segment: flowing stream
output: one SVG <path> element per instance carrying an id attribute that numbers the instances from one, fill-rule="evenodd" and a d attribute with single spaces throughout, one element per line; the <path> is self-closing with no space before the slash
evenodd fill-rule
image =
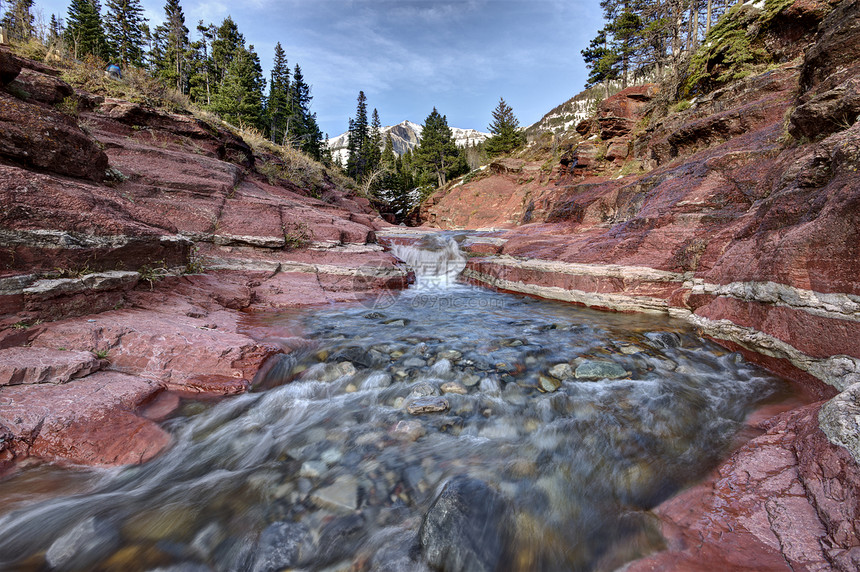
<path id="1" fill-rule="evenodd" d="M 253 331 L 298 332 L 309 342 L 269 363 L 249 394 L 212 403 L 189 400 L 165 425 L 175 438 L 171 450 L 145 465 L 107 470 L 64 469 L 41 465 L 23 468 L 0 484 L 0 570 L 65 570 L 425 570 L 430 545 L 442 543 L 446 554 L 477 554 L 464 569 L 480 569 L 475 561 L 502 570 L 610 570 L 661 547 L 661 539 L 648 509 L 698 479 L 729 452 L 746 417 L 760 404 L 790 399 L 789 385 L 700 337 L 683 324 L 663 317 L 606 313 L 473 287 L 454 281 L 465 263 L 453 239 L 440 235 L 394 251 L 416 271 L 416 286 L 402 293 L 369 299 L 362 305 L 329 307 L 252 317 Z M 435 498 L 449 480 L 464 475 L 486 485 L 497 505 L 487 506 L 477 498 L 463 509 L 486 526 L 479 535 L 451 526 L 445 538 L 426 538 L 436 532 L 421 525 Z M 475 544 L 485 538 L 503 539 L 502 544 Z"/>

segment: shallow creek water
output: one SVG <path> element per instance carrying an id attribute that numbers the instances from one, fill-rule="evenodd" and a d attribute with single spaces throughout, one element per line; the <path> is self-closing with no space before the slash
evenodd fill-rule
<path id="1" fill-rule="evenodd" d="M 423 570 L 428 546 L 441 543 L 449 553 L 478 554 L 465 569 L 487 562 L 500 570 L 610 570 L 660 547 L 661 539 L 647 510 L 700 477 L 726 455 L 746 417 L 760 404 L 791 398 L 787 384 L 664 317 L 605 313 L 451 282 L 463 265 L 453 240 L 425 240 L 426 251 L 400 246 L 397 254 L 417 269 L 417 287 L 393 296 L 379 296 L 362 305 L 296 310 L 254 318 L 254 332 L 298 332 L 308 341 L 272 361 L 256 379 L 254 392 L 212 404 L 190 400 L 165 424 L 176 442 L 168 452 L 143 466 L 98 471 L 33 465 L 0 482 L 0 569 L 133 570 Z M 463 508 L 474 520 L 488 519 L 480 534 L 451 525 L 446 538 L 425 538 L 432 530 L 421 531 L 423 519 L 445 483 L 460 475 L 475 478 L 492 491 L 493 507 L 477 497 Z"/>

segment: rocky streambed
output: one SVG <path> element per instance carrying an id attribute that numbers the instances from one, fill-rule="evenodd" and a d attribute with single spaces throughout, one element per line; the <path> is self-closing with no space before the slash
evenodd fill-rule
<path id="1" fill-rule="evenodd" d="M 246 330 L 269 340 L 283 332 L 300 333 L 306 341 L 291 353 L 275 355 L 255 379 L 253 392 L 216 403 L 188 400 L 164 425 L 175 443 L 166 453 L 144 465 L 96 471 L 32 466 L 6 479 L 0 492 L 0 566 L 17 569 L 110 570 L 422 570 L 609 570 L 664 547 L 658 524 L 648 510 L 701 477 L 750 433 L 744 421 L 758 406 L 794 400 L 787 383 L 700 337 L 684 323 L 657 316 L 608 314 L 559 303 L 491 291 L 438 279 L 463 266 L 452 241 L 444 238 L 423 252 L 399 252 L 419 269 L 418 286 L 394 296 L 376 296 L 357 304 L 253 315 Z"/>

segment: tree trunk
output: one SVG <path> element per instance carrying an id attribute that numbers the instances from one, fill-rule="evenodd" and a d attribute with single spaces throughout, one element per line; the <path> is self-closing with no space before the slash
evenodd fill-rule
<path id="1" fill-rule="evenodd" d="M 698 47 L 698 36 L 699 14 L 699 5 L 698 0 L 692 0 L 690 9 L 691 21 L 690 25 L 691 27 L 691 52 L 696 50 Z"/>
<path id="2" fill-rule="evenodd" d="M 706 24 L 705 35 L 707 37 L 711 27 L 713 10 L 712 12 L 712 4 L 713 0 L 707 0 Z"/>

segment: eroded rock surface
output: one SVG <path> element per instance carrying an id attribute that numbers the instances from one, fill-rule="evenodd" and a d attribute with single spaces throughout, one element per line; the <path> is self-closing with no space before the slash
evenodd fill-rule
<path id="1" fill-rule="evenodd" d="M 163 390 L 161 386 L 153 381 L 116 372 L 103 371 L 60 385 L 41 384 L 37 386 L 8 386 L 0 389 L 0 420 L 14 437 L 10 448 L 19 456 L 31 455 L 51 460 L 70 461 L 74 463 L 105 466 L 144 462 L 159 453 L 170 443 L 170 436 L 153 422 L 136 415 L 135 410 Z"/>
<path id="2" fill-rule="evenodd" d="M 763 434 L 743 446 L 724 462 L 709 480 L 660 505 L 655 511 L 663 522 L 663 530 L 669 549 L 633 564 L 629 571 L 721 568 L 741 570 L 855 570 L 860 562 L 860 540 L 856 526 L 860 505 L 857 501 L 860 482 L 855 462 L 845 449 L 831 444 L 816 426 L 820 403 L 781 414 L 762 423 Z"/>
<path id="3" fill-rule="evenodd" d="M 404 287 L 407 275 L 375 242 L 375 232 L 386 225 L 366 200 L 344 189 L 314 164 L 287 165 L 282 158 L 251 146 L 221 123 L 73 90 L 50 67 L 0 51 L 0 198 L 0 404 L 0 461 L 34 455 L 50 459 L 104 465 L 142 462 L 168 446 L 167 435 L 135 410 L 166 388 L 187 394 L 232 395 L 246 391 L 263 362 L 279 352 L 291 351 L 295 333 L 267 331 L 260 342 L 253 324 L 246 326 L 241 312 L 356 299 L 382 288 Z M 145 407 L 146 416 L 162 419 L 178 405 L 174 393 Z M 28 387 L 38 383 L 66 384 L 59 388 Z M 311 181 L 303 187 L 292 180 Z"/>
<path id="4" fill-rule="evenodd" d="M 38 349 L 30 347 L 14 347 L 0 350 L 0 385 L 9 385 L 47 383 L 60 384 L 65 383 L 74 378 L 82 377 L 99 370 L 103 364 L 93 353 L 86 351 L 74 351 Z"/>

